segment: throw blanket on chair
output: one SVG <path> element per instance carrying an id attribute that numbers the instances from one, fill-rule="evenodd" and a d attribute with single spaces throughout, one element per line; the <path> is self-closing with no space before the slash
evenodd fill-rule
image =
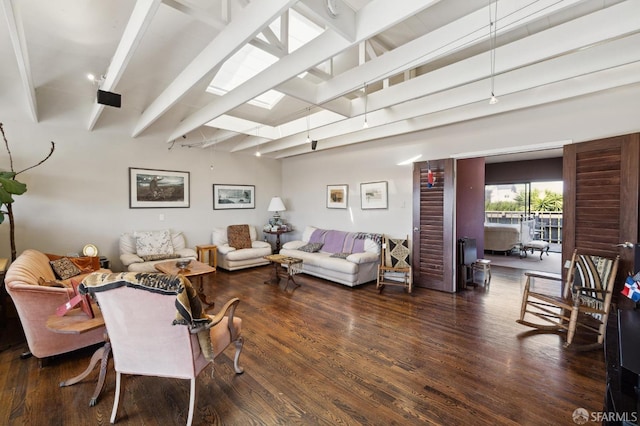
<path id="1" fill-rule="evenodd" d="M 227 228 L 227 237 L 229 246 L 238 249 L 252 248 L 252 242 L 251 240 L 249 226 L 245 224 L 246 225 L 229 225 Z"/>
<path id="2" fill-rule="evenodd" d="M 180 275 L 171 275 L 156 273 L 120 272 L 122 273 L 94 273 L 87 276 L 79 286 L 79 293 L 84 294 L 106 291 L 123 286 L 131 287 L 152 292 L 169 295 L 176 295 L 175 305 L 177 310 L 173 325 L 186 325 L 193 329 L 212 322 L 210 318 L 205 313 L 197 293 L 188 279 Z M 209 329 L 205 329 L 197 333 L 200 346 L 204 356 L 207 360 L 212 361 L 214 356 Z"/>

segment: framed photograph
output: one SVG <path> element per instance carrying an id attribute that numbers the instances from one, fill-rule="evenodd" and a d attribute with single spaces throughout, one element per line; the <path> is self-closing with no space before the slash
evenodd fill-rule
<path id="1" fill-rule="evenodd" d="M 388 184 L 385 180 L 381 182 L 361 183 L 361 209 L 384 209 L 388 208 Z"/>
<path id="2" fill-rule="evenodd" d="M 190 192 L 190 176 L 189 172 L 134 168 L 129 168 L 129 176 L 130 208 L 188 208 L 190 204 L 189 196 Z"/>
<path id="3" fill-rule="evenodd" d="M 348 193 L 348 185 L 327 185 L 327 208 L 342 209 L 347 209 Z"/>
<path id="4" fill-rule="evenodd" d="M 250 209 L 255 208 L 255 185 L 231 185 L 213 184 L 213 207 L 215 210 L 220 209 Z"/>

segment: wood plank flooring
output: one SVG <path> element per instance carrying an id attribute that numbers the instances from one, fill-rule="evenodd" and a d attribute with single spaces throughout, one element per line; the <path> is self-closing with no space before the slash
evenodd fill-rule
<path id="1" fill-rule="evenodd" d="M 418 288 L 410 295 L 399 287 L 387 287 L 380 296 L 373 282 L 353 289 L 301 274 L 297 278 L 303 285 L 295 290 L 264 284 L 271 271 L 269 266 L 234 272 L 219 271 L 204 287 L 219 307 L 233 295 L 242 299 L 236 314 L 242 317 L 245 345 L 239 361 L 246 371 L 241 376 L 233 373 L 232 348 L 216 360 L 215 373 L 210 367 L 199 376 L 194 425 L 405 425 L 414 424 L 463 425 L 573 425 L 572 412 L 580 406 L 591 412 L 602 410 L 605 388 L 604 354 L 600 351 L 572 353 L 563 349 L 564 335 L 536 334 L 515 323 L 519 313 L 523 283 L 522 270 L 494 267 L 491 285 L 449 294 Z M 14 345 L 0 352 L 0 425 L 75 425 L 108 424 L 113 402 L 115 375 L 111 364 L 104 390 L 96 406 L 88 407 L 98 370 L 81 383 L 61 389 L 57 383 L 80 372 L 87 364 L 93 350 L 83 350 L 53 358 L 41 369 L 37 358 L 19 359 L 26 345 Z M 189 381 L 125 375 L 117 425 L 181 425 L 186 423 Z M 12 334 L 4 330 L 0 344 L 5 347 Z M 14 319 L 8 327 L 19 327 Z"/>

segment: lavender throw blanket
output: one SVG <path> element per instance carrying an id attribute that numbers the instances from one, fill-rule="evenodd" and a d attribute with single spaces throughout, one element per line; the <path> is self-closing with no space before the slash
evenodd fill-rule
<path id="1" fill-rule="evenodd" d="M 320 251 L 330 253 L 360 253 L 364 252 L 364 238 L 361 237 L 359 233 L 330 230 L 316 229 L 312 234 L 309 241 L 311 243 L 324 243 Z"/>

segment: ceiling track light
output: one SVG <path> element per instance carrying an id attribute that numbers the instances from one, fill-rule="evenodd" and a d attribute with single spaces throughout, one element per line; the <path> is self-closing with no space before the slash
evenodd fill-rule
<path id="1" fill-rule="evenodd" d="M 490 75 L 491 91 L 491 96 L 489 100 L 489 104 L 492 105 L 498 103 L 498 99 L 495 95 L 495 65 L 496 47 L 497 25 L 497 0 L 494 1 L 495 5 L 494 11 L 494 15 L 492 18 L 491 11 L 491 0 L 489 0 L 489 18 L 490 51 L 491 71 Z"/>

